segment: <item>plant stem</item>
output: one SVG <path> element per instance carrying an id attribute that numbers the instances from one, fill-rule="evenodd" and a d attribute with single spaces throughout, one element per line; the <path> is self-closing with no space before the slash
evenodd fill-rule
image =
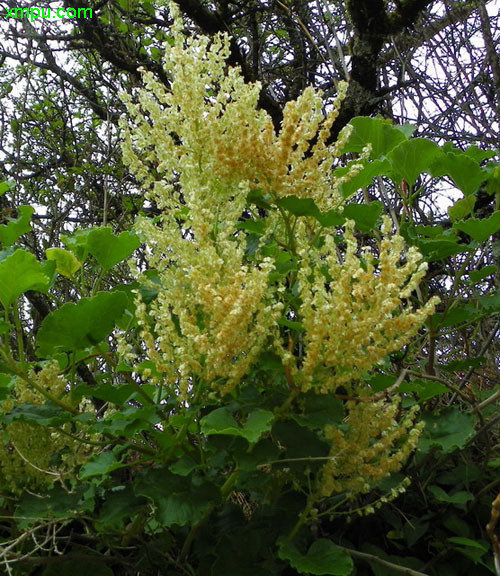
<path id="1" fill-rule="evenodd" d="M 371 554 L 361 552 L 335 544 L 335 546 L 341 550 L 347 552 L 351 556 L 367 562 L 376 564 L 392 570 L 406 576 L 428 576 L 427 574 L 407 567 L 398 565 Z"/>

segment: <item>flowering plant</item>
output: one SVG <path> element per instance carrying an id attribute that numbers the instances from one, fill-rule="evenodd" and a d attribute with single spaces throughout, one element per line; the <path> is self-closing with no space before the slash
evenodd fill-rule
<path id="1" fill-rule="evenodd" d="M 448 454 L 465 445 L 474 432 L 475 417 L 458 411 L 433 419 L 428 432 L 418 410 L 427 399 L 448 393 L 411 378 L 429 349 L 428 335 L 435 328 L 437 297 L 427 295 L 427 260 L 450 248 L 450 238 L 433 235 L 431 247 L 394 214 L 383 215 L 381 202 L 353 203 L 354 192 L 378 177 L 394 182 L 416 179 L 415 167 L 404 159 L 414 157 L 423 140 L 411 139 L 409 127 L 394 127 L 379 119 L 355 118 L 331 145 L 328 138 L 347 86 L 339 83 L 337 99 L 326 106 L 312 87 L 286 106 L 279 130 L 258 106 L 260 84 L 246 84 L 237 68 L 227 68 L 228 37 L 186 37 L 173 3 L 172 42 L 164 55 L 168 87 L 145 72 L 143 88 L 123 97 L 129 114 L 122 122 L 124 159 L 151 209 L 138 220 L 134 229 L 115 236 L 108 227 L 76 232 L 64 239 L 67 249 L 50 249 L 43 265 L 23 250 L 6 251 L 0 263 L 0 303 L 14 318 L 17 348 L 14 353 L 7 338 L 2 339 L 1 422 L 7 448 L 0 455 L 2 504 L 23 535 L 12 537 L 4 559 L 6 567 L 45 552 L 42 530 L 72 530 L 78 524 L 82 536 L 98 535 L 102 573 L 106 576 L 108 558 L 126 570 L 193 575 L 353 574 L 353 559 L 377 561 L 377 557 L 317 536 L 326 522 L 344 526 L 358 517 L 369 516 L 403 494 L 412 480 L 404 473 L 417 448 L 422 459 L 437 446 Z M 88 295 L 58 308 L 45 317 L 35 339 L 37 360 L 29 360 L 20 333 L 18 298 L 29 291 L 49 292 L 57 274 L 73 282 L 90 260 L 100 269 Z M 99 292 L 102 279 L 143 245 L 140 257 L 130 260 L 133 282 Z M 442 173 L 453 161 L 436 145 L 434 164 L 422 168 Z M 70 560 L 80 550 L 68 536 Z M 14 274 L 21 280 L 12 288 L 7 279 Z M 35 544 L 24 544 L 28 533 Z"/>

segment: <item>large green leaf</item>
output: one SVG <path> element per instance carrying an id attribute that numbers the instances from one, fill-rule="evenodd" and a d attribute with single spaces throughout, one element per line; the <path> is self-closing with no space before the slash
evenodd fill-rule
<path id="1" fill-rule="evenodd" d="M 241 426 L 235 419 L 231 411 L 228 407 L 221 407 L 211 412 L 200 421 L 202 433 L 206 435 L 222 435 L 239 436 L 244 438 L 251 444 L 257 442 L 262 435 L 270 430 L 275 415 L 269 410 L 257 409 L 250 412 L 245 423 Z"/>
<path id="2" fill-rule="evenodd" d="M 342 196 L 346 199 L 353 195 L 355 192 L 372 184 L 375 177 L 385 175 L 389 175 L 391 171 L 391 163 L 386 159 L 382 160 L 368 161 L 353 161 L 353 164 L 362 164 L 363 169 L 355 175 L 340 184 L 339 189 Z M 335 170 L 335 177 L 339 178 L 346 175 L 349 170 L 349 166 L 347 167 L 342 167 Z"/>
<path id="3" fill-rule="evenodd" d="M 457 187 L 467 196 L 475 193 L 483 181 L 487 179 L 488 175 L 479 165 L 478 161 L 472 158 L 471 155 L 457 150 L 451 153 L 445 153 L 438 156 L 432 166 L 432 176 L 437 177 L 445 175 L 449 175 Z"/>
<path id="4" fill-rule="evenodd" d="M 409 126 L 395 126 L 389 121 L 379 118 L 357 117 L 350 120 L 353 130 L 347 143 L 343 148 L 342 153 L 353 152 L 361 152 L 366 145 L 370 144 L 372 148 L 371 158 L 378 159 L 387 154 L 399 144 L 405 141 L 413 132 L 414 128 Z"/>
<path id="5" fill-rule="evenodd" d="M 349 576 L 353 570 L 353 563 L 349 554 L 334 545 L 330 540 L 324 539 L 317 539 L 311 546 L 305 555 L 300 553 L 292 542 L 283 536 L 278 542 L 279 550 L 279 557 L 288 561 L 291 566 L 301 574 L 344 576 Z"/>
<path id="6" fill-rule="evenodd" d="M 15 421 L 21 421 L 42 426 L 58 426 L 71 420 L 71 414 L 60 407 L 49 402 L 41 405 L 29 403 L 25 402 L 14 408 L 6 414 L 1 416 L 1 420 L 7 423 Z"/>
<path id="7" fill-rule="evenodd" d="M 322 430 L 326 426 L 341 423 L 345 415 L 342 401 L 332 396 L 317 395 L 313 392 L 306 395 L 303 401 L 303 412 L 292 415 L 292 417 L 299 425 L 304 426 L 312 430 Z"/>
<path id="8" fill-rule="evenodd" d="M 121 468 L 122 464 L 118 459 L 115 453 L 117 450 L 111 451 L 108 450 L 94 456 L 80 468 L 79 476 L 82 480 L 94 476 L 99 476 L 108 474 L 112 471 Z"/>
<path id="9" fill-rule="evenodd" d="M 46 519 L 56 519 L 71 518 L 76 516 L 82 512 L 87 511 L 93 507 L 93 502 L 84 494 L 85 490 L 85 486 L 79 486 L 68 492 L 66 488 L 57 485 L 41 496 L 27 491 L 26 490 L 21 497 L 15 510 L 14 518 L 21 531 L 29 527 Z"/>
<path id="10" fill-rule="evenodd" d="M 381 213 L 382 213 L 383 207 L 382 202 L 375 201 L 368 204 L 350 204 L 344 207 L 343 216 L 348 219 L 354 220 L 356 228 L 361 231 L 368 232 L 374 228 Z"/>
<path id="11" fill-rule="evenodd" d="M 425 139 L 416 138 L 404 142 L 391 151 L 388 156 L 393 166 L 393 171 L 403 179 L 411 186 L 415 183 L 419 175 L 424 172 L 430 173 L 432 164 L 443 154 L 441 149 L 432 141 Z"/>
<path id="12" fill-rule="evenodd" d="M 475 420 L 474 416 L 468 413 L 462 412 L 456 407 L 451 407 L 440 412 L 424 414 L 424 420 L 426 424 L 423 433 L 419 440 L 418 449 L 426 454 L 434 448 L 440 449 L 445 453 L 450 453 L 458 449 L 463 448 L 469 439 L 473 436 L 475 427 Z"/>
<path id="13" fill-rule="evenodd" d="M 469 235 L 470 237 L 479 242 L 483 242 L 500 230 L 500 211 L 496 211 L 488 219 L 481 219 L 471 218 L 463 222 L 456 222 L 453 227 Z"/>
<path id="14" fill-rule="evenodd" d="M 87 240 L 88 251 L 93 255 L 105 271 L 110 269 L 117 264 L 127 258 L 140 246 L 141 242 L 138 236 L 132 232 L 126 231 L 116 236 L 109 227 L 95 228 L 89 233 Z"/>
<path id="15" fill-rule="evenodd" d="M 49 288 L 51 280 L 47 274 L 47 270 L 42 265 L 32 254 L 23 250 L 17 250 L 0 262 L 0 301 L 5 308 L 8 308 L 20 295 L 29 290 L 45 291 Z"/>
<path id="16" fill-rule="evenodd" d="M 152 500 L 157 511 L 157 518 L 161 525 L 165 527 L 192 525 L 198 522 L 208 510 L 220 501 L 220 491 L 215 485 L 207 481 L 196 478 L 196 480 L 173 474 L 165 468 L 150 468 L 139 474 L 135 492 L 136 496 L 143 496 Z"/>
<path id="17" fill-rule="evenodd" d="M 38 332 L 36 342 L 38 356 L 45 357 L 60 352 L 76 351 L 96 345 L 108 336 L 123 313 L 127 303 L 127 296 L 122 292 L 116 292 L 106 293 L 102 292 L 91 298 L 83 298 L 76 303 L 68 303 L 45 318 Z"/>
<path id="18" fill-rule="evenodd" d="M 0 225 L 0 241 L 5 246 L 10 246 L 22 235 L 31 230 L 31 225 L 30 223 L 31 217 L 35 210 L 30 206 L 20 206 L 17 210 L 18 214 L 17 218 L 13 219 L 5 225 Z"/>
<path id="19" fill-rule="evenodd" d="M 456 239 L 440 238 L 434 239 L 422 239 L 418 240 L 417 245 L 421 253 L 425 256 L 427 261 L 431 262 L 447 258 L 460 253 L 471 251 L 471 248 L 467 245 L 458 243 Z"/>

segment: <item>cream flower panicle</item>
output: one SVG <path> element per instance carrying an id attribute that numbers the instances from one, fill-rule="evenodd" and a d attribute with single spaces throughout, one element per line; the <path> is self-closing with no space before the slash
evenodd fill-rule
<path id="1" fill-rule="evenodd" d="M 421 255 L 415 248 L 405 249 L 403 237 L 392 233 L 387 216 L 382 225 L 383 237 L 379 247 L 378 264 L 375 266 L 375 255 L 369 247 L 363 248 L 361 256 L 357 256 L 358 246 L 354 236 L 354 222 L 346 221 L 344 238 L 347 247 L 343 259 L 339 258 L 333 236 L 326 234 L 321 248 L 312 248 L 306 234 L 299 230 L 297 236 L 301 262 L 298 278 L 302 303 L 298 312 L 305 330 L 304 336 L 305 354 L 300 370 L 294 365 L 295 378 L 304 391 L 312 389 L 322 393 L 335 392 L 341 385 L 352 393 L 364 372 L 370 370 L 388 354 L 399 349 L 415 335 L 427 317 L 433 313 L 438 299 L 434 297 L 419 309 L 414 309 L 406 300 L 417 287 L 427 269 Z M 325 277 L 325 265 L 329 278 Z M 404 255 L 406 262 L 401 264 Z"/>

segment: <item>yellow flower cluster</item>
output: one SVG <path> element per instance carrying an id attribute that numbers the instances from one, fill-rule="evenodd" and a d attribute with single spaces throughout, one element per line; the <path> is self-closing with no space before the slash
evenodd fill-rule
<path id="1" fill-rule="evenodd" d="M 65 477 L 90 456 L 82 444 L 54 429 L 20 421 L 15 421 L 6 427 L 4 434 L 5 441 L 0 452 L 0 470 L 1 488 L 16 492 L 28 489 L 36 490 L 50 487 L 54 482 Z M 59 366 L 57 362 L 49 362 L 36 374 L 33 370 L 29 374 L 29 378 L 54 396 L 61 398 L 65 393 L 66 381 L 59 373 Z M 45 399 L 39 392 L 28 386 L 24 380 L 18 377 L 14 384 L 12 396 L 0 403 L 0 410 L 5 413 L 9 413 L 17 406 L 21 406 L 26 403 L 40 405 L 45 404 Z"/>
<path id="2" fill-rule="evenodd" d="M 345 237 L 346 249 L 343 259 L 339 258 L 333 236 L 325 235 L 323 245 L 319 248 L 312 247 L 305 232 L 297 234 L 301 265 L 298 277 L 302 303 L 298 311 L 305 330 L 304 336 L 305 356 L 299 371 L 294 357 L 287 356 L 285 360 L 291 367 L 297 384 L 305 391 L 313 389 L 321 393 L 335 392 L 341 385 L 352 394 L 363 373 L 371 369 L 386 355 L 399 349 L 415 335 L 427 317 L 433 313 L 438 299 L 434 298 L 415 311 L 409 303 L 402 304 L 417 287 L 426 273 L 427 265 L 416 248 L 405 249 L 403 237 L 392 233 L 389 219 L 385 217 L 382 229 L 383 237 L 379 247 L 378 264 L 374 253 L 369 247 L 364 247 L 359 256 L 352 221 L 346 221 Z M 406 263 L 400 264 L 403 257 Z"/>
<path id="3" fill-rule="evenodd" d="M 287 289 L 270 280 L 275 264 L 259 250 L 249 259 L 245 234 L 238 225 L 242 215 L 249 216 L 248 193 L 260 191 L 275 208 L 278 199 L 291 195 L 312 199 L 322 211 L 340 207 L 342 200 L 338 186 L 362 168 L 355 163 L 341 180 L 332 176 L 332 164 L 349 136 L 350 128 L 345 128 L 335 146 L 325 144 L 346 89 L 342 83 L 336 103 L 328 114 L 323 113 L 321 96 L 311 88 L 285 107 L 281 129 L 276 135 L 270 116 L 257 108 L 260 84 L 246 84 L 238 70 L 225 67 L 230 45 L 226 36 L 185 38 L 175 3 L 170 4 L 174 18 L 172 45 L 165 50 L 165 72 L 171 83 L 167 88 L 150 74 L 144 73 L 145 88 L 132 95 L 123 95 L 130 116 L 122 123 L 124 160 L 144 187 L 146 198 L 161 210 L 159 218 L 138 220 L 137 229 L 146 242 L 146 263 L 159 274 L 153 285 L 159 294 L 148 307 L 137 294 L 137 317 L 146 354 L 155 367 L 142 373 L 183 398 L 203 388 L 195 384 L 200 381 L 224 395 L 233 390 L 247 375 L 263 349 L 277 348 L 287 369 L 287 380 L 300 392 L 336 393 L 340 386 L 357 400 L 347 402 L 348 419 L 345 426 L 326 426 L 325 437 L 332 442 L 331 457 L 320 475 L 319 495 L 326 496 L 342 491 L 365 493 L 392 472 L 399 470 L 416 444 L 422 425 L 414 426 L 415 410 L 411 410 L 398 419 L 399 399 L 371 400 L 361 377 L 388 354 L 399 349 L 413 337 L 436 306 L 435 298 L 415 310 L 408 299 L 426 273 L 426 265 L 416 248 L 406 248 L 401 236 L 392 233 L 390 222 L 386 217 L 377 249 L 358 248 L 352 221 L 346 221 L 344 256 L 340 256 L 333 234 L 313 219 L 290 217 L 285 226 L 282 211 L 271 209 L 266 212 L 266 232 L 260 244 L 275 243 L 297 258 L 300 302 L 293 311 L 303 327 L 303 355 L 284 348 L 277 320 L 283 313 L 282 292 Z M 123 340 L 119 350 L 131 361 L 134 353 Z M 293 284 L 294 271 L 286 281 Z"/>
<path id="4" fill-rule="evenodd" d="M 275 199 L 291 194 L 314 197 L 319 206 L 326 209 L 338 204 L 340 199 L 331 176 L 331 165 L 337 150 L 325 144 L 347 86 L 341 84 L 339 98 L 328 115 L 322 114 L 322 97 L 309 87 L 298 100 L 286 105 L 281 133 L 276 136 L 270 116 L 257 108 L 260 84 L 246 84 L 239 70 L 225 68 L 230 45 L 227 36 L 216 36 L 212 41 L 202 36 L 185 38 L 177 8 L 171 3 L 174 20 L 172 31 L 173 43 L 165 51 L 165 70 L 171 82 L 168 89 L 150 74 L 144 74 L 145 89 L 140 91 L 136 104 L 130 95 L 123 95 L 130 117 L 123 125 L 124 139 L 123 146 L 124 160 L 146 188 L 146 196 L 163 211 L 159 222 L 139 221 L 137 227 L 149 246 L 148 263 L 159 272 L 162 288 L 148 315 L 145 305 L 138 301 L 138 316 L 148 353 L 166 379 L 186 392 L 190 375 L 211 382 L 223 379 L 222 392 L 230 391 L 247 372 L 266 342 L 278 337 L 277 320 L 283 308 L 268 280 L 274 264 L 267 258 L 253 264 L 245 262 L 244 237 L 235 226 L 245 209 L 248 191 L 257 190 Z M 337 147 L 341 147 L 350 132 L 346 129 Z"/>
<path id="5" fill-rule="evenodd" d="M 395 398 L 389 401 L 383 400 L 373 402 L 349 401 L 346 406 L 348 413 L 347 423 L 343 426 L 326 426 L 324 435 L 332 444 L 329 461 L 323 468 L 319 477 L 318 494 L 323 497 L 346 491 L 356 494 L 367 493 L 377 486 L 382 479 L 400 470 L 415 447 L 423 427 L 423 421 L 414 425 L 416 408 L 410 409 L 398 422 L 399 398 Z"/>
<path id="6" fill-rule="evenodd" d="M 290 195 L 314 198 L 320 209 L 328 209 L 338 205 L 341 199 L 331 174 L 332 163 L 348 137 L 351 127 L 345 129 L 335 147 L 325 144 L 347 88 L 346 83 L 340 83 L 338 97 L 329 114 L 323 114 L 322 96 L 308 87 L 297 100 L 286 105 L 280 134 L 276 135 L 270 115 L 257 108 L 261 87 L 259 83 L 246 84 L 238 68 L 227 68 L 225 60 L 229 54 L 229 41 L 226 35 L 217 35 L 211 40 L 203 36 L 185 37 L 176 4 L 170 3 L 175 22 L 172 28 L 173 43 L 165 51 L 165 72 L 172 82 L 168 89 L 148 72 L 144 74 L 145 88 L 138 94 L 138 104 L 133 104 L 131 95 L 123 94 L 130 116 L 122 125 L 124 136 L 123 150 L 125 161 L 150 192 L 149 196 L 161 208 L 170 208 L 178 203 L 180 189 L 187 205 L 196 204 L 211 208 L 250 190 L 259 190 L 275 199 Z"/>
<path id="7" fill-rule="evenodd" d="M 185 394 L 189 383 L 189 377 L 197 377 L 226 393 L 236 386 L 246 374 L 269 338 L 277 329 L 276 322 L 281 313 L 282 304 L 272 298 L 272 290 L 268 285 L 268 274 L 274 268 L 270 260 L 265 260 L 258 266 L 242 265 L 243 252 L 242 247 L 218 235 L 216 241 L 199 246 L 198 242 L 185 242 L 177 264 L 160 264 L 158 269 L 163 286 L 152 305 L 148 317 L 144 303 L 138 302 L 137 313 L 142 330 L 141 335 L 147 346 L 149 355 L 155 363 L 156 370 L 161 372 Z M 150 326 L 149 317 L 154 319 L 153 332 Z"/>

